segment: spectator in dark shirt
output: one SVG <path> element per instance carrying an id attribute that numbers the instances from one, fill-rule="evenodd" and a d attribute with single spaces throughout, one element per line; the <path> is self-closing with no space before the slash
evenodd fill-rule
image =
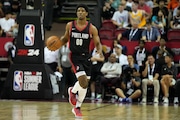
<path id="1" fill-rule="evenodd" d="M 111 20 L 112 17 L 115 11 L 116 11 L 115 8 L 114 9 L 108 1 L 106 1 L 103 7 L 102 14 L 103 15 L 101 15 L 103 20 Z"/>
<path id="2" fill-rule="evenodd" d="M 132 25 L 132 28 L 130 29 L 125 30 L 124 32 L 119 34 L 117 38 L 119 40 L 123 37 L 124 37 L 130 41 L 137 41 L 141 39 L 142 30 L 138 28 L 138 25 L 135 21 Z"/>
<path id="3" fill-rule="evenodd" d="M 142 40 L 139 41 L 139 46 L 138 47 L 135 51 L 134 56 L 136 62 L 139 66 L 140 67 L 140 71 L 142 71 L 143 66 L 144 66 L 147 59 L 148 54 L 149 54 L 145 47 L 145 42 Z"/>
<path id="4" fill-rule="evenodd" d="M 144 42 L 149 42 L 154 41 L 159 42 L 159 41 L 161 37 L 159 30 L 155 27 L 154 28 L 149 20 L 147 23 L 146 21 L 146 25 L 147 29 L 144 29 L 142 32 L 142 40 L 146 41 Z"/>
<path id="5" fill-rule="evenodd" d="M 159 5 L 158 6 L 153 8 L 153 16 L 157 16 L 158 15 L 158 11 L 161 10 L 165 11 L 164 12 L 164 14 L 165 18 L 169 18 L 168 17 L 169 12 L 167 7 L 165 5 L 165 0 L 159 0 L 158 4 L 159 2 Z"/>
<path id="6" fill-rule="evenodd" d="M 163 103 L 168 104 L 169 102 L 168 98 L 169 96 L 169 87 L 171 87 L 175 85 L 176 81 L 177 71 L 177 67 L 172 63 L 173 61 L 173 56 L 169 54 L 168 53 L 165 57 L 165 62 L 166 64 L 162 66 L 161 75 L 161 83 L 160 81 L 162 90 L 164 96 L 163 99 Z"/>
<path id="7" fill-rule="evenodd" d="M 152 53 L 155 58 L 157 58 L 157 52 L 160 50 L 164 51 L 163 52 L 164 57 L 167 53 L 168 53 L 172 55 L 173 57 L 174 55 L 173 51 L 171 51 L 171 49 L 167 47 L 166 46 L 166 42 L 164 38 L 161 38 L 159 42 L 161 44 L 159 46 L 155 46 L 152 50 Z"/>
<path id="8" fill-rule="evenodd" d="M 123 69 L 123 71 L 121 77 L 122 83 L 121 81 L 120 86 L 117 85 L 115 90 L 117 94 L 120 98 L 119 97 L 119 102 L 124 102 L 131 103 L 133 99 L 135 99 L 139 97 L 140 97 L 141 93 L 140 87 L 141 83 L 141 80 L 139 76 L 139 67 L 138 65 L 134 63 L 134 60 L 132 55 L 128 55 L 128 62 L 129 64 L 124 66 Z"/>
<path id="9" fill-rule="evenodd" d="M 142 81 L 142 89 L 143 93 L 142 98 L 143 96 L 142 102 L 145 103 L 146 103 L 147 99 L 147 86 L 152 85 L 150 86 L 154 86 L 154 101 L 152 102 L 156 103 L 160 102 L 158 101 L 159 97 L 160 86 L 158 78 L 159 78 L 158 66 L 159 65 L 155 64 L 155 60 L 153 56 L 154 55 L 149 55 L 147 60 L 146 63 L 146 64 L 142 73 L 142 75 L 144 79 Z"/>

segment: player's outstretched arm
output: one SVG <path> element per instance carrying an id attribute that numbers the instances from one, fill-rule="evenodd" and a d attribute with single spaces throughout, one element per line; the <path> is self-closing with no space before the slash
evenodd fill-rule
<path id="1" fill-rule="evenodd" d="M 93 25 L 92 24 L 91 29 L 92 37 L 94 41 L 94 44 L 97 50 L 97 52 L 102 53 L 102 47 L 98 33 L 98 32 L 97 28 Z"/>
<path id="2" fill-rule="evenodd" d="M 69 30 L 71 23 L 70 22 L 66 24 L 66 27 L 64 35 L 62 37 L 54 36 L 50 36 L 48 39 L 47 37 L 46 44 L 47 48 L 52 51 L 58 50 L 60 48 L 68 42 L 69 36 Z"/>

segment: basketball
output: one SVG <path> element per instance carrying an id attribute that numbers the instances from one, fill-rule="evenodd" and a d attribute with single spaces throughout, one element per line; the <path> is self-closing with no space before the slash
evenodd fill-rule
<path id="1" fill-rule="evenodd" d="M 52 51 L 54 51 L 58 49 L 62 46 L 62 43 L 59 37 L 57 36 L 49 36 L 51 37 L 47 38 L 46 43 L 47 48 Z"/>

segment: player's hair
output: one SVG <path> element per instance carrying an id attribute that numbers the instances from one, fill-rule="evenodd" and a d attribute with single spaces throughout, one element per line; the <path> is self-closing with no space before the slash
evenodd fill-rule
<path id="1" fill-rule="evenodd" d="M 89 11 L 87 5 L 83 4 L 79 4 L 78 6 L 77 4 L 76 11 L 77 13 L 78 8 L 81 7 L 85 9 L 87 13 Z"/>

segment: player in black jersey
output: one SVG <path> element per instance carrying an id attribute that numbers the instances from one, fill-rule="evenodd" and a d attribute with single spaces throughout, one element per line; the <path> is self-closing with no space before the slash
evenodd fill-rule
<path id="1" fill-rule="evenodd" d="M 92 39 L 96 48 L 98 53 L 102 55 L 102 48 L 98 34 L 98 31 L 96 27 L 87 21 L 88 9 L 87 5 L 81 4 L 76 7 L 77 20 L 70 22 L 67 23 L 65 32 L 63 36 L 60 39 L 63 45 L 68 42 L 69 43 L 69 47 L 71 51 L 70 56 L 76 76 L 78 80 L 72 88 L 71 86 L 68 90 L 69 96 L 69 101 L 74 107 L 72 110 L 73 114 L 74 112 L 75 117 L 82 117 L 82 114 L 80 110 L 81 105 L 85 97 L 87 92 L 88 82 L 90 78 L 91 69 L 91 62 L 90 60 L 91 54 L 89 50 L 90 43 L 91 39 Z"/>

